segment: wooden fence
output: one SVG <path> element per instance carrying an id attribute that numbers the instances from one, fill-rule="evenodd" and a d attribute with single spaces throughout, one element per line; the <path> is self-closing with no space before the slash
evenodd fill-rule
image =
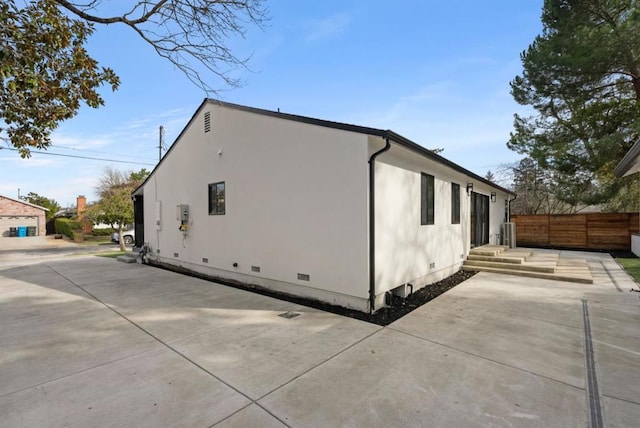
<path id="1" fill-rule="evenodd" d="M 630 250 L 631 240 L 631 234 L 639 233 L 639 213 L 591 213 L 587 214 L 561 215 L 512 215 L 510 220 L 516 224 L 516 245 L 521 246 L 528 246 L 604 250 Z"/>

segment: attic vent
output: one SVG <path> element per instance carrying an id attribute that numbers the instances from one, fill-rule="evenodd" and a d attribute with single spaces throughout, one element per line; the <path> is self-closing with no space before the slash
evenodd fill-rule
<path id="1" fill-rule="evenodd" d="M 205 112 L 204 115 L 204 132 L 206 133 L 210 132 L 211 128 L 211 123 L 210 112 Z"/>

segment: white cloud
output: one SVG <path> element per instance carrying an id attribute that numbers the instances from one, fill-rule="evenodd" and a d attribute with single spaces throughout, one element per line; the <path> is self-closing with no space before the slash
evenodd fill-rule
<path id="1" fill-rule="evenodd" d="M 44 154 L 34 153 L 30 159 L 22 159 L 16 152 L 4 150 L 0 151 L 0 168 L 3 179 L 0 184 L 0 193 L 15 198 L 19 187 L 21 194 L 32 192 L 54 199 L 63 206 L 76 204 L 77 195 L 85 195 L 89 201 L 95 201 L 97 197 L 95 187 L 105 167 L 109 166 L 125 171 L 143 168 L 152 169 L 157 160 L 158 125 L 163 124 L 166 130 L 165 139 L 168 146 L 187 123 L 192 113 L 192 107 L 188 107 L 133 117 L 129 120 L 114 124 L 112 128 L 104 127 L 92 134 L 88 131 L 69 132 L 57 131 L 53 136 L 53 146 Z M 111 159 L 104 161 L 63 156 L 53 156 L 52 153 L 72 156 Z M 151 165 L 126 164 L 121 161 L 143 162 Z"/>
<path id="2" fill-rule="evenodd" d="M 4 162 L 11 163 L 17 166 L 29 168 L 38 167 L 51 166 L 55 164 L 63 164 L 64 161 L 57 161 L 53 159 L 48 159 L 44 158 L 39 155 L 34 153 L 31 158 L 24 159 L 19 156 L 17 152 L 13 152 L 15 156 L 8 155 L 5 157 L 0 157 L 0 162 Z"/>
<path id="3" fill-rule="evenodd" d="M 72 156 L 77 156 L 109 160 L 118 167 L 125 169 L 152 168 L 157 161 L 157 149 L 159 138 L 159 125 L 163 125 L 165 132 L 165 145 L 169 146 L 184 127 L 191 116 L 192 109 L 178 108 L 134 118 L 114 127 L 113 131 L 94 134 L 83 132 L 69 133 L 57 132 L 53 135 L 51 151 Z M 77 159 L 85 163 L 101 162 L 95 159 Z M 72 159 L 62 157 L 60 159 Z"/>
<path id="4" fill-rule="evenodd" d="M 311 42 L 322 40 L 334 37 L 344 32 L 351 20 L 350 14 L 345 13 L 338 13 L 323 19 L 317 20 L 312 20 L 305 23 L 303 27 L 306 31 L 306 35 L 305 37 L 306 41 Z"/>

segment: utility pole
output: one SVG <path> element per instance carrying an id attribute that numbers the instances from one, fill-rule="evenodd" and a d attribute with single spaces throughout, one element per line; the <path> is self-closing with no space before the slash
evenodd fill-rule
<path id="1" fill-rule="evenodd" d="M 160 125 L 159 130 L 159 147 L 158 145 L 159 153 L 159 163 L 162 157 L 162 149 L 164 146 L 164 129 L 162 125 Z"/>
<path id="2" fill-rule="evenodd" d="M 18 200 L 20 200 L 20 188 L 18 188 Z"/>

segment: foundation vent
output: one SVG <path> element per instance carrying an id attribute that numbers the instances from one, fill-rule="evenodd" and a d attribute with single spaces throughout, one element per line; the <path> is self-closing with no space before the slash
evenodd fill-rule
<path id="1" fill-rule="evenodd" d="M 435 268 L 435 262 L 433 262 L 429 264 L 429 268 L 431 269 Z"/>
<path id="2" fill-rule="evenodd" d="M 251 266 L 251 271 L 253 272 L 257 272 L 258 274 L 261 270 L 262 269 L 258 266 Z"/>
<path id="3" fill-rule="evenodd" d="M 208 258 L 202 258 L 202 262 L 204 263 L 208 263 L 209 262 Z"/>
<path id="4" fill-rule="evenodd" d="M 179 253 L 175 253 L 174 251 L 173 256 L 177 258 L 178 256 L 179 258 Z"/>
<path id="5" fill-rule="evenodd" d="M 298 273 L 297 276 L 298 280 L 305 281 L 310 281 L 310 275 L 308 274 Z"/>

